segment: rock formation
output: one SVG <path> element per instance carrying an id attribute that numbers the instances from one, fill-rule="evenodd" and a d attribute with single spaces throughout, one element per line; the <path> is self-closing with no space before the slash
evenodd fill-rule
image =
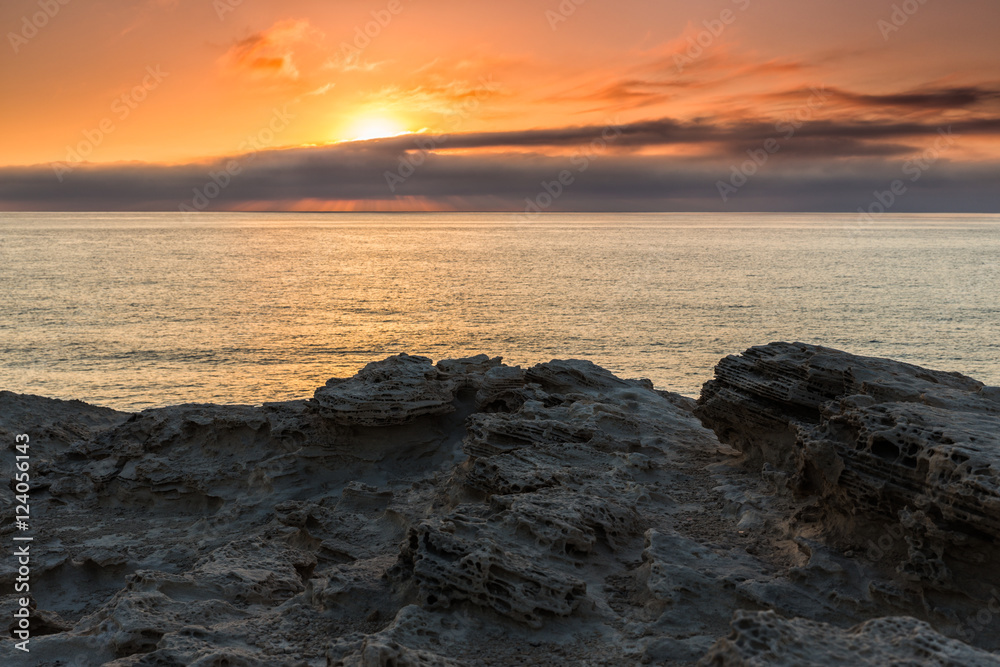
<path id="1" fill-rule="evenodd" d="M 853 667 L 883 667 L 887 665 L 938 665 L 946 667 L 993 667 L 998 660 L 959 641 L 943 638 L 925 623 L 907 617 L 885 617 L 869 621 L 847 630 L 800 619 L 790 620 L 782 619 L 773 612 L 755 612 L 737 611 L 731 636 L 719 642 L 699 664 L 706 666 L 749 667 L 796 667 L 802 665 L 815 665 Z"/>
<path id="2" fill-rule="evenodd" d="M 706 385 L 696 413 L 728 443 L 742 450 L 749 460 L 788 474 L 801 496 L 812 496 L 822 531 L 845 549 L 859 551 L 897 572 L 895 586 L 882 594 L 916 596 L 940 624 L 962 635 L 975 635 L 966 619 L 983 611 L 1000 616 L 1000 463 L 1000 390 L 958 374 L 939 372 L 889 360 L 866 358 L 812 345 L 775 343 L 724 359 L 717 367 L 716 378 Z M 1000 642 L 992 638 L 988 644 L 995 648 Z"/>
<path id="3" fill-rule="evenodd" d="M 253 406 L 182 405 L 125 414 L 82 404 L 0 392 L 0 435 L 11 449 L 17 432 L 32 437 L 32 638 L 27 655 L 0 641 L 0 665 L 233 666 L 683 665 L 920 664 L 1000 665 L 1000 595 L 994 596 L 998 531 L 998 392 L 965 377 L 803 345 L 772 344 L 722 361 L 698 404 L 639 380 L 623 380 L 586 361 L 555 361 L 522 370 L 486 356 L 440 361 L 402 354 L 367 366 L 352 378 L 331 380 L 310 399 Z M 4 617 L 13 629 L 15 561 L 0 558 Z M 11 540 L 13 493 L 3 492 L 1 534 Z M 12 451 L 0 472 L 11 479 Z"/>

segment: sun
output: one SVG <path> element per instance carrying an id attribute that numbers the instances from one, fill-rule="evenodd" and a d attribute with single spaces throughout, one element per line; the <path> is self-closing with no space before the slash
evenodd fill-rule
<path id="1" fill-rule="evenodd" d="M 397 136 L 410 133 L 400 122 L 385 116 L 364 116 L 353 123 L 347 133 L 349 137 L 348 141 L 362 141 Z"/>

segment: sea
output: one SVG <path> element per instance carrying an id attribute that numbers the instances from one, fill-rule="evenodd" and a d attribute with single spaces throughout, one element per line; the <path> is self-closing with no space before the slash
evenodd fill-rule
<path id="1" fill-rule="evenodd" d="M 453 213 L 205 213 L 0 213 L 0 389 L 134 410 L 187 402 L 252 404 L 308 397 L 331 377 L 350 377 L 367 363 L 404 352 L 437 360 L 484 353 L 524 367 L 554 359 L 584 358 L 627 378 L 649 378 L 657 387 L 696 397 L 722 357 L 773 341 L 800 341 L 967 374 L 992 385 L 1000 385 L 1000 215 L 883 215 L 864 220 L 856 214 L 546 214 L 528 222 L 518 215 Z"/>

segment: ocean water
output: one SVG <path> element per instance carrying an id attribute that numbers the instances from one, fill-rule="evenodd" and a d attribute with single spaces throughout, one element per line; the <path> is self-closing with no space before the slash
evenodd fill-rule
<path id="1" fill-rule="evenodd" d="M 625 377 L 649 377 L 658 387 L 696 396 L 720 357 L 775 340 L 799 340 L 968 374 L 990 384 L 1000 384 L 1000 216 L 970 215 L 883 216 L 869 224 L 854 215 L 680 214 L 552 214 L 530 223 L 505 214 L 0 214 L 0 389 L 133 409 L 183 402 L 253 403 L 307 397 L 330 377 L 351 375 L 366 363 L 401 351 L 440 359 L 484 352 L 524 366 L 556 358 L 587 358 Z"/>

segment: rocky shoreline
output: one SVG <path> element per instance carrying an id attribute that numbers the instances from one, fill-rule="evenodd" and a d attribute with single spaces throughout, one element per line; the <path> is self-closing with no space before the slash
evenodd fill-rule
<path id="1" fill-rule="evenodd" d="M 15 434 L 31 436 L 32 595 L 30 655 L 17 650 L 13 638 L 0 641 L 0 663 L 7 665 L 430 667 L 460 665 L 1000 665 L 1000 391 L 965 376 L 798 343 L 773 343 L 722 359 L 698 401 L 655 389 L 649 381 L 621 379 L 585 360 L 554 361 L 523 370 L 485 356 L 437 362 L 404 354 L 370 364 L 352 378 L 331 380 L 310 399 L 258 406 L 180 405 L 129 414 L 79 403 L 0 392 L 0 438 L 8 444 L 2 465 L 3 479 L 13 479 Z M 0 558 L 1 606 L 10 637 L 15 627 L 17 561 Z M 3 539 L 11 544 L 15 502 L 12 484 L 0 497 Z"/>

